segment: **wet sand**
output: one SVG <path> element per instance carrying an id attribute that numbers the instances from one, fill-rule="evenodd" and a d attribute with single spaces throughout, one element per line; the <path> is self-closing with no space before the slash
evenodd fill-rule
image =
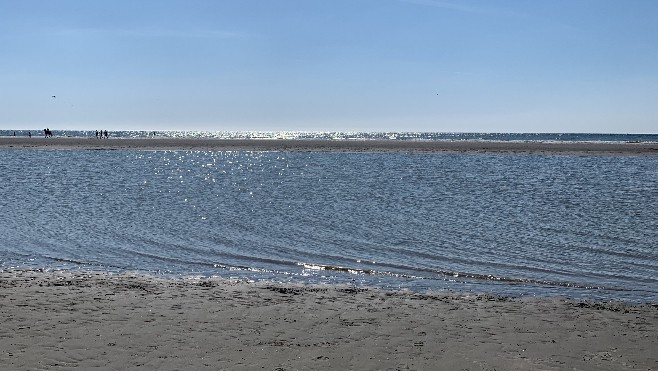
<path id="1" fill-rule="evenodd" d="M 545 370 L 589 370 L 658 369 L 658 308 L 654 306 L 630 306 L 617 303 L 593 303 L 568 301 L 555 298 L 516 299 L 443 293 L 428 295 L 339 286 L 300 286 L 218 280 L 167 280 L 144 276 L 28 271 L 0 271 L 0 311 L 3 321 L 0 331 L 0 368 L 10 370 L 65 369 L 132 369 L 163 370 L 186 369 L 231 370 Z"/>
<path id="2" fill-rule="evenodd" d="M 420 152 L 477 153 L 515 153 L 538 154 L 612 155 L 633 155 L 658 156 L 658 143 L 618 143 L 534 142 L 491 142 L 469 141 L 413 141 L 391 140 L 314 140 L 258 139 L 205 139 L 183 138 L 112 138 L 106 139 L 84 138 L 66 138 L 62 137 L 46 138 L 5 137 L 0 139 L 0 149 L 7 148 L 110 150 L 198 150 L 221 151 L 306 151 L 371 152 Z"/>

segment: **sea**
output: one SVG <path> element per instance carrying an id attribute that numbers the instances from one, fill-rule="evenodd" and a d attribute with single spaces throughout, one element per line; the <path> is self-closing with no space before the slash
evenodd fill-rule
<path id="1" fill-rule="evenodd" d="M 428 293 L 452 292 L 519 297 L 561 297 L 584 300 L 658 304 L 658 156 L 413 153 L 373 153 L 152 150 L 72 150 L 0 149 L 0 270 L 31 269 L 143 273 L 171 279 L 220 277 L 229 279 L 301 284 L 334 284 Z M 110 137 L 177 137 L 356 140 L 430 140 L 624 142 L 658 142 L 657 134 L 571 134 L 288 132 L 121 132 L 110 132 Z M 95 131 L 53 131 L 55 136 L 94 137 Z M 27 135 L 28 130 L 0 130 L 0 136 Z"/>

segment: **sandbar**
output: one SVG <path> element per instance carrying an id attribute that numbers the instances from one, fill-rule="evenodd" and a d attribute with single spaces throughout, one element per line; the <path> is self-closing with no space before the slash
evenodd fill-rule
<path id="1" fill-rule="evenodd" d="M 72 150 L 76 149 L 89 150 L 191 150 L 214 151 L 272 151 L 317 152 L 394 152 L 463 153 L 497 153 L 595 155 L 629 155 L 658 156 L 658 143 L 648 142 L 635 143 L 617 142 L 542 142 L 530 141 L 526 142 L 458 141 L 383 140 L 326 140 L 304 139 L 220 139 L 198 138 L 111 138 L 107 139 L 62 137 L 46 138 L 5 137 L 0 139 L 0 149 L 57 149 Z"/>
<path id="2" fill-rule="evenodd" d="M 620 303 L 574 301 L 557 298 L 513 298 L 445 292 L 425 294 L 331 285 L 307 286 L 275 283 L 234 281 L 226 279 L 167 279 L 136 274 L 116 274 L 76 271 L 0 270 L 0 315 L 4 319 L 0 331 L 0 368 L 10 370 L 64 369 L 229 370 L 559 370 L 567 369 L 586 370 L 658 369 L 658 308 L 654 305 L 632 305 Z"/>

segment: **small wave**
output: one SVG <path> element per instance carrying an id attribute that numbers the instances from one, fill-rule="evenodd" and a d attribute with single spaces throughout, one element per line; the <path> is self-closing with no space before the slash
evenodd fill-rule
<path id="1" fill-rule="evenodd" d="M 428 272 L 434 273 L 444 279 L 463 279 L 480 280 L 513 284 L 525 284 L 556 287 L 563 287 L 590 290 L 625 291 L 629 289 L 614 287 L 563 281 L 548 280 L 525 278 L 507 277 L 488 274 L 468 273 L 443 270 L 428 270 Z M 343 272 L 352 274 L 377 275 L 400 278 L 425 279 L 438 279 L 439 277 L 432 277 L 418 276 L 385 271 L 381 271 L 328 265 L 305 263 L 300 263 L 297 264 L 305 269 Z"/>
<path id="2" fill-rule="evenodd" d="M 103 263 L 93 262 L 78 260 L 70 258 L 55 257 L 49 256 L 43 256 L 43 258 L 51 260 L 57 262 L 71 264 L 81 266 L 101 267 L 105 268 L 126 269 L 128 267 L 115 265 L 107 263 Z"/>
<path id="3" fill-rule="evenodd" d="M 389 272 L 380 271 L 368 269 L 349 268 L 337 266 L 325 265 L 302 263 L 296 263 L 305 269 L 316 270 L 322 270 L 344 272 L 354 274 L 377 275 L 382 275 L 391 277 L 408 278 L 419 278 L 412 275 Z"/>
<path id="4" fill-rule="evenodd" d="M 626 289 L 588 284 L 582 284 L 573 282 L 563 281 L 544 280 L 528 278 L 520 278 L 499 276 L 488 274 L 466 273 L 462 272 L 438 271 L 435 273 L 448 277 L 473 279 L 478 280 L 496 281 L 498 282 L 539 285 L 543 286 L 564 287 L 592 290 L 600 290 L 625 291 Z"/>

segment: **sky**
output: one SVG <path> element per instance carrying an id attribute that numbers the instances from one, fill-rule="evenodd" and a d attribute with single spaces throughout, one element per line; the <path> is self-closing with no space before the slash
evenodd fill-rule
<path id="1" fill-rule="evenodd" d="M 658 0 L 108 0 L 0 0 L 0 129 L 139 130 L 376 131 L 658 133 Z"/>

